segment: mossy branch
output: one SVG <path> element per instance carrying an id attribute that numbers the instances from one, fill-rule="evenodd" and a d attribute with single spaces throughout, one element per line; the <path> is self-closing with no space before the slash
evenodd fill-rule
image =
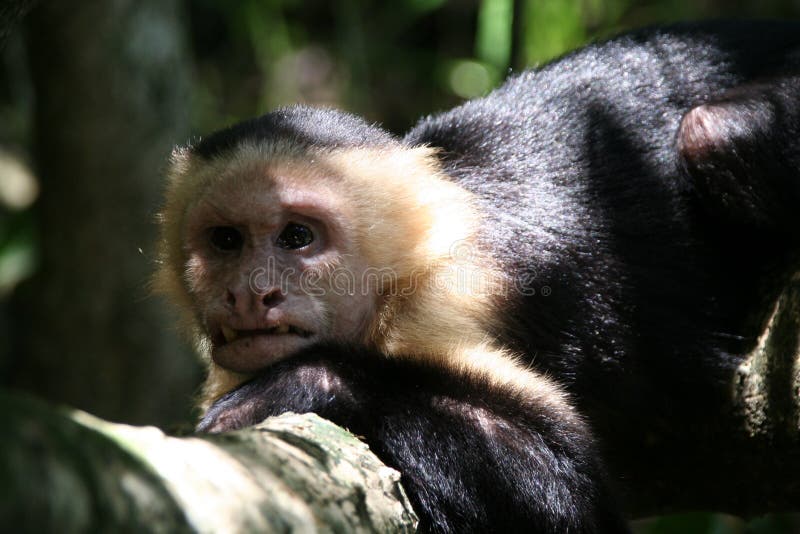
<path id="1" fill-rule="evenodd" d="M 315 415 L 286 414 L 268 420 L 252 429 L 220 435 L 201 435 L 179 438 L 167 436 L 155 427 L 136 427 L 110 423 L 76 410 L 55 409 L 23 395 L 0 393 L 0 406 L 7 419 L 0 433 L 0 530 L 42 532 L 131 531 L 172 532 L 412 532 L 417 520 L 400 484 L 398 472 L 383 465 L 364 444 L 348 432 Z"/>

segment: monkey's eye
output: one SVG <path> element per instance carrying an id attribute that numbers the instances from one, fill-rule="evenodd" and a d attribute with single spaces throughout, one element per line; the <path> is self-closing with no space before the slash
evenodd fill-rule
<path id="1" fill-rule="evenodd" d="M 314 238 L 313 232 L 308 226 L 301 224 L 289 222 L 284 228 L 278 237 L 276 243 L 278 247 L 291 250 L 303 248 L 313 242 Z"/>
<path id="2" fill-rule="evenodd" d="M 243 242 L 243 238 L 240 232 L 235 228 L 227 226 L 219 226 L 211 229 L 210 238 L 211 244 L 217 249 L 221 251 L 227 252 L 239 250 L 242 246 Z"/>

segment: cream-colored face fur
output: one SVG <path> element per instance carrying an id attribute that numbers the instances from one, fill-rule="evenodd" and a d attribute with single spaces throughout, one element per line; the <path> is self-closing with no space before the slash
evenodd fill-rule
<path id="1" fill-rule="evenodd" d="M 322 340 L 363 342 L 377 307 L 377 288 L 363 285 L 366 266 L 348 215 L 352 208 L 346 198 L 329 190 L 330 171 L 324 176 L 322 169 L 290 166 L 256 160 L 240 165 L 232 165 L 207 185 L 187 209 L 184 226 L 184 247 L 187 288 L 197 312 L 197 321 L 210 342 L 212 360 L 223 368 L 241 373 L 255 372 Z M 301 241 L 286 243 L 286 237 L 298 239 L 299 229 Z"/>
<path id="2" fill-rule="evenodd" d="M 472 369 L 473 352 L 454 348 L 485 346 L 497 316 L 491 295 L 460 281 L 497 278 L 493 260 L 476 249 L 476 232 L 479 222 L 469 194 L 442 175 L 433 152 L 425 147 L 339 150 L 308 149 L 278 142 L 240 145 L 223 157 L 203 161 L 185 150 L 174 153 L 166 202 L 162 214 L 161 262 L 155 280 L 156 289 L 182 308 L 186 326 L 210 366 L 200 405 L 202 409 L 258 371 L 321 341 L 354 343 L 372 347 L 386 356 L 427 360 L 456 369 Z M 304 228 L 300 246 L 286 246 L 285 232 L 299 224 Z M 462 260 L 452 254 L 456 246 L 474 251 Z"/>

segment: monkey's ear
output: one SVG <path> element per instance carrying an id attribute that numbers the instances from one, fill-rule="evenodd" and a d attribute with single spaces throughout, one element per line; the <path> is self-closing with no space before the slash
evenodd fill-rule
<path id="1" fill-rule="evenodd" d="M 705 208 L 737 223 L 760 228 L 781 226 L 791 223 L 796 226 L 799 217 L 791 213 L 799 210 L 787 210 L 786 194 L 800 201 L 800 85 L 800 77 L 785 77 L 736 88 L 717 99 L 691 109 L 682 119 L 677 138 L 677 147 L 681 164 L 689 176 Z"/>

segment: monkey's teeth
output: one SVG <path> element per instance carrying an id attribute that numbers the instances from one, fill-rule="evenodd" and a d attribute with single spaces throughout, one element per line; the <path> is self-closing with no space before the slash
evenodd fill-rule
<path id="1" fill-rule="evenodd" d="M 221 328 L 225 340 L 229 343 L 237 339 L 238 335 L 237 331 L 229 327 L 223 325 Z"/>
<path id="2" fill-rule="evenodd" d="M 280 335 L 289 333 L 289 326 L 287 325 L 280 325 L 276 327 L 275 326 L 274 333 Z"/>

